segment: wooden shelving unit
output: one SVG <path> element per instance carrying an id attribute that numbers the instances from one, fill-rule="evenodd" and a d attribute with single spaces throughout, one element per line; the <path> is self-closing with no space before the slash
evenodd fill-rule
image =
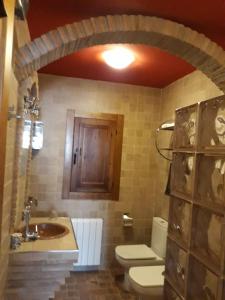
<path id="1" fill-rule="evenodd" d="M 181 108 L 176 111 L 176 116 L 174 134 L 174 142 L 171 181 L 171 192 L 167 249 L 165 278 L 164 299 L 169 300 L 225 300 L 225 96 L 221 96 L 186 107 Z"/>

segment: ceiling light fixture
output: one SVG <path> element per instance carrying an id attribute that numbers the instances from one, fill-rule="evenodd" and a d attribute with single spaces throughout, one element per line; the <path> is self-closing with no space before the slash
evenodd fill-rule
<path id="1" fill-rule="evenodd" d="M 108 65 L 113 68 L 118 69 L 123 69 L 129 66 L 135 59 L 134 55 L 131 51 L 126 48 L 122 47 L 115 47 L 115 48 L 108 50 L 104 51 L 102 54 L 102 56 L 107 65 Z"/>

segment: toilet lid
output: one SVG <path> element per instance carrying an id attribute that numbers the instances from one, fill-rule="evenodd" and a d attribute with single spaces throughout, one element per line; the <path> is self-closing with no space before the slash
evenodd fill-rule
<path id="1" fill-rule="evenodd" d="M 129 270 L 129 275 L 132 280 L 138 284 L 143 287 L 160 287 L 164 285 L 164 278 L 163 273 L 165 270 L 165 266 L 144 266 L 142 267 L 131 267 Z"/>
<path id="2" fill-rule="evenodd" d="M 123 259 L 131 260 L 140 259 L 156 259 L 157 257 L 157 256 L 153 250 L 145 245 L 146 244 L 141 244 L 139 245 L 125 245 L 117 246 L 115 250 L 116 254 L 122 258 Z"/>

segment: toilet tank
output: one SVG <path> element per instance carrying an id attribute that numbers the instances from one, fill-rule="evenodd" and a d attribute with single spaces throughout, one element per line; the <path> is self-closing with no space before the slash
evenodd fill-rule
<path id="1" fill-rule="evenodd" d="M 165 259 L 166 251 L 167 231 L 168 227 L 168 222 L 163 219 L 159 217 L 154 217 L 153 220 L 152 231 L 151 246 L 152 250 L 160 257 Z"/>

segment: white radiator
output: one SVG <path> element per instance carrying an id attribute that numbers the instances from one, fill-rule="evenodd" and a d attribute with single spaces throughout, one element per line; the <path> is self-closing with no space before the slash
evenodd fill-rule
<path id="1" fill-rule="evenodd" d="M 96 218 L 91 219 L 81 218 L 72 218 L 72 223 L 79 249 L 78 262 L 73 264 L 76 266 L 93 266 L 100 265 L 101 248 L 102 236 L 102 230 L 103 220 Z"/>

